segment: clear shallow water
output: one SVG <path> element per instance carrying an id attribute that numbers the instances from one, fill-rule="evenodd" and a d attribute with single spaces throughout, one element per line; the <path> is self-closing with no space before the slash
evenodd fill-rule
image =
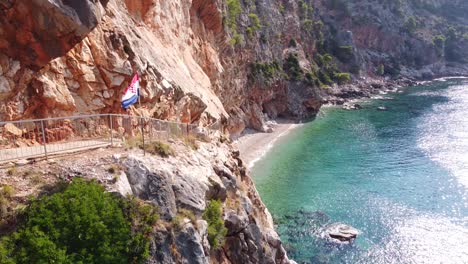
<path id="1" fill-rule="evenodd" d="M 274 217 L 279 232 L 291 257 L 300 263 L 468 263 L 468 80 L 453 79 L 405 89 L 403 93 L 384 96 L 393 100 L 373 100 L 363 103 L 364 109 L 353 111 L 331 108 L 324 109 L 316 120 L 297 129 L 281 139 L 269 153 L 251 169 L 259 193 Z M 362 233 L 351 245 L 329 243 L 321 237 L 321 227 L 334 222 L 342 222 L 358 228 Z M 385 106 L 389 111 L 377 111 L 377 106 Z"/>

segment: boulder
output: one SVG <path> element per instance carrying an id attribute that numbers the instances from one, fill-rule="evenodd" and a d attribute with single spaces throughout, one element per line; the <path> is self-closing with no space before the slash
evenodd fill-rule
<path id="1" fill-rule="evenodd" d="M 341 242 L 350 242 L 356 238 L 360 231 L 348 225 L 340 223 L 336 223 L 330 225 L 326 227 L 325 232 L 331 239 L 340 241 Z"/>
<path id="2" fill-rule="evenodd" d="M 362 109 L 362 106 L 360 104 L 354 103 L 345 103 L 343 106 L 344 109 L 349 110 L 357 110 Z"/>
<path id="3" fill-rule="evenodd" d="M 8 135 L 9 134 L 14 136 L 18 136 L 18 137 L 22 136 L 23 132 L 23 131 L 13 124 L 12 123 L 8 123 L 6 124 L 5 124 L 4 128 Z"/>

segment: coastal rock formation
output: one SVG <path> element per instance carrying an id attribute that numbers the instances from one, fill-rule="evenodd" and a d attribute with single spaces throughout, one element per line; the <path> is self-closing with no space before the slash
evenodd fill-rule
<path id="1" fill-rule="evenodd" d="M 0 119 L 10 120 L 89 113 L 120 113 L 120 96 L 136 71 L 141 75 L 141 106 L 130 109 L 133 113 L 152 117 L 206 125 L 219 121 L 234 136 L 238 135 L 247 127 L 268 132 L 268 119 L 279 117 L 304 118 L 314 116 L 323 102 L 340 103 L 342 98 L 366 96 L 380 89 L 372 84 L 381 81 L 386 85 L 390 78 L 428 78 L 439 75 L 468 74 L 466 28 L 468 22 L 464 14 L 468 9 L 464 1 L 433 1 L 422 4 L 405 1 L 376 4 L 370 1 L 292 1 L 264 0 L 252 2 L 212 0 L 170 1 L 152 0 L 136 1 L 118 0 L 82 1 L 78 3 L 62 0 L 21 0 L 0 2 L 0 100 L 5 103 L 0 106 Z"/>
<path id="2" fill-rule="evenodd" d="M 236 155 L 230 147 L 224 145 L 220 147 L 205 143 L 196 151 L 177 152 L 177 157 L 162 158 L 157 156 L 145 156 L 132 154 L 119 160 L 125 169 L 133 193 L 140 198 L 154 203 L 161 209 L 161 216 L 165 221 L 170 221 L 176 217 L 180 217 L 182 210 L 189 210 L 199 219 L 206 208 L 207 202 L 214 199 L 223 201 L 225 225 L 228 230 L 224 247 L 221 251 L 210 251 L 210 247 L 207 241 L 207 224 L 204 220 L 197 220 L 195 224 L 188 219 L 182 220 L 180 230 L 171 231 L 164 227 L 156 231 L 153 241 L 151 263 L 293 263 L 288 260 L 286 253 L 278 236 L 274 230 L 271 216 L 261 201 L 250 177 L 245 174 L 245 169 L 239 163 Z M 179 254 L 174 254 L 170 248 L 171 242 L 176 247 Z"/>
<path id="3" fill-rule="evenodd" d="M 350 99 L 369 96 L 382 90 L 395 91 L 398 87 L 411 84 L 413 79 L 432 78 L 436 76 L 468 74 L 468 20 L 466 16 L 468 6 L 465 0 L 398 1 L 290 0 L 261 0 L 255 1 L 227 0 L 81 0 L 0 0 L 0 117 L 2 121 L 99 113 L 124 113 L 120 106 L 121 95 L 136 72 L 141 76 L 141 102 L 129 110 L 133 114 L 206 126 L 215 125 L 236 138 L 248 127 L 265 132 L 272 131 L 267 120 L 279 117 L 303 119 L 314 117 L 324 103 L 343 104 Z M 155 234 L 152 255 L 157 262 L 166 263 L 188 259 L 201 263 L 215 260 L 221 263 L 287 263 L 288 259 L 274 230 L 272 222 L 237 154 L 209 143 L 196 154 L 189 152 L 185 155 L 165 160 L 146 157 L 132 156 L 121 161 L 126 168 L 133 193 L 160 206 L 163 219 L 172 219 L 183 209 L 190 210 L 199 217 L 209 199 L 221 199 L 224 203 L 226 225 L 229 229 L 226 245 L 219 254 L 208 255 L 204 223 L 185 222 L 177 236 L 161 230 Z M 48 131 L 48 141 L 69 137 L 72 132 L 66 125 Z M 8 136 L 17 136 L 26 132 L 9 124 L 3 128 Z M 171 254 L 171 246 L 176 247 L 182 256 Z"/>
<path id="4" fill-rule="evenodd" d="M 328 226 L 326 228 L 324 232 L 331 238 L 337 240 L 341 242 L 350 242 L 356 238 L 360 231 L 348 225 L 339 223 L 335 223 Z"/>

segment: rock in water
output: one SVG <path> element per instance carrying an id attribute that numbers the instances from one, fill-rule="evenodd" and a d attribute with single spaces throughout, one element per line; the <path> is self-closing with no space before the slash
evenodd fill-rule
<path id="1" fill-rule="evenodd" d="M 326 226 L 325 233 L 331 238 L 335 240 L 338 240 L 342 242 L 350 242 L 354 239 L 356 238 L 360 231 L 348 225 L 340 223 L 334 223 L 336 224 L 332 224 L 327 227 Z"/>
<path id="2" fill-rule="evenodd" d="M 379 107 L 378 106 L 377 110 L 382 111 L 387 111 L 387 108 L 383 106 Z"/>
<path id="3" fill-rule="evenodd" d="M 344 109 L 349 110 L 358 110 L 362 109 L 362 106 L 360 104 L 354 103 L 345 103 L 343 106 Z"/>

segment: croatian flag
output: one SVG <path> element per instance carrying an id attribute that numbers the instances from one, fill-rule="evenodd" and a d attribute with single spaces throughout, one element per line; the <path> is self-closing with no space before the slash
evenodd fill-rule
<path id="1" fill-rule="evenodd" d="M 138 74 L 135 74 L 130 84 L 127 88 L 122 99 L 122 100 L 121 104 L 123 109 L 126 109 L 137 102 L 138 101 L 140 85 L 139 84 L 139 78 Z"/>

